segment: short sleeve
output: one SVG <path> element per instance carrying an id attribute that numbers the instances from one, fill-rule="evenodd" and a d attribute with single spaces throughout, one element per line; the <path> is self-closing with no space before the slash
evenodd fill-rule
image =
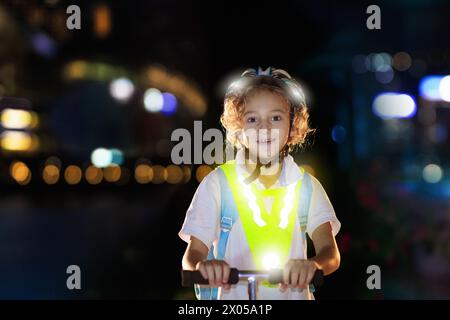
<path id="1" fill-rule="evenodd" d="M 179 234 L 180 238 L 186 242 L 189 242 L 191 235 L 201 240 L 209 249 L 218 236 L 219 226 L 218 222 L 220 213 L 220 183 L 217 168 L 215 170 L 209 173 L 200 183 L 194 195 L 190 205 L 186 213 L 185 219 Z"/>
<path id="2" fill-rule="evenodd" d="M 331 224 L 333 236 L 336 236 L 340 229 L 341 225 L 340 221 L 337 218 L 335 212 L 331 203 L 324 189 L 320 183 L 315 177 L 311 176 L 312 192 L 309 212 L 308 219 L 307 229 L 307 233 L 311 236 L 317 227 L 329 221 Z"/>

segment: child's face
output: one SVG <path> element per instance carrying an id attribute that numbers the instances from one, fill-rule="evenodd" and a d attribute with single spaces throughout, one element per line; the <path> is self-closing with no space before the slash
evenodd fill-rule
<path id="1" fill-rule="evenodd" d="M 244 106 L 243 121 L 242 143 L 249 149 L 250 153 L 254 158 L 259 157 L 261 161 L 273 160 L 278 157 L 280 151 L 288 141 L 290 120 L 289 115 L 289 106 L 282 98 L 275 93 L 267 91 L 260 91 L 251 97 Z"/>

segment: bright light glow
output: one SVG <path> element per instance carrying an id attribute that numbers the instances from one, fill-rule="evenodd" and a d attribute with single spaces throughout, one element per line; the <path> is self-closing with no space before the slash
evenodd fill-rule
<path id="1" fill-rule="evenodd" d="M 17 109 L 5 108 L 1 113 L 0 120 L 1 124 L 4 128 L 13 129 L 23 129 L 30 128 L 33 123 L 33 117 L 31 112 L 25 110 Z"/>
<path id="2" fill-rule="evenodd" d="M 163 98 L 163 106 L 161 112 L 166 115 L 170 115 L 174 114 L 177 108 L 177 101 L 176 97 L 173 94 L 166 92 L 162 94 Z"/>
<path id="3" fill-rule="evenodd" d="M 424 167 L 422 174 L 423 174 L 423 176 L 424 180 L 430 183 L 435 183 L 439 182 L 442 178 L 443 173 L 441 167 L 435 164 L 429 164 Z"/>
<path id="4" fill-rule="evenodd" d="M 384 119 L 401 118 L 408 118 L 414 116 L 416 112 L 416 104 L 413 98 L 407 94 L 393 93 L 383 93 L 375 97 L 372 106 L 373 112 L 378 116 Z"/>
<path id="5" fill-rule="evenodd" d="M 264 269 L 269 270 L 275 269 L 280 267 L 280 261 L 278 255 L 274 253 L 266 253 L 263 258 L 262 260 L 263 266 Z"/>
<path id="6" fill-rule="evenodd" d="M 103 168 L 108 166 L 112 164 L 113 156 L 112 152 L 110 150 L 103 148 L 97 148 L 92 152 L 91 157 L 91 161 L 95 166 L 99 168 Z"/>
<path id="7" fill-rule="evenodd" d="M 123 163 L 124 157 L 123 158 L 123 153 L 121 150 L 117 149 L 110 149 L 111 155 L 112 153 L 112 158 L 111 162 L 116 165 L 119 166 Z"/>
<path id="8" fill-rule="evenodd" d="M 1 141 L 1 147 L 6 150 L 13 151 L 28 151 L 33 149 L 34 144 L 33 139 L 31 135 L 25 132 L 17 131 L 5 131 L 0 135 Z"/>
<path id="9" fill-rule="evenodd" d="M 445 101 L 450 102 L 450 76 L 444 76 L 446 77 L 442 78 L 439 84 L 439 94 L 441 99 Z"/>
<path id="10" fill-rule="evenodd" d="M 164 103 L 163 95 L 161 93 L 158 89 L 152 88 L 147 90 L 146 90 L 144 94 L 144 105 L 146 110 L 150 112 L 158 112 L 162 110 Z"/>
<path id="11" fill-rule="evenodd" d="M 119 78 L 114 80 L 113 80 L 110 85 L 110 93 L 112 97 L 120 102 L 127 102 L 130 98 L 134 92 L 135 89 L 133 84 L 130 79 L 124 78 Z"/>
<path id="12" fill-rule="evenodd" d="M 427 76 L 421 79 L 419 85 L 419 92 L 421 96 L 422 97 L 428 100 L 436 101 L 441 100 L 440 90 L 440 86 L 441 80 L 445 77 L 441 76 L 431 75 L 433 76 Z"/>

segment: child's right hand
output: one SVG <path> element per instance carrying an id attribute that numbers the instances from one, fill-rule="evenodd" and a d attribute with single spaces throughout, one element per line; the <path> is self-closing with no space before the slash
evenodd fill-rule
<path id="1" fill-rule="evenodd" d="M 221 260 L 204 260 L 196 263 L 196 269 L 201 273 L 204 278 L 209 280 L 209 286 L 223 286 L 225 290 L 230 288 L 230 285 L 228 283 L 230 272 L 230 267 L 225 261 Z"/>

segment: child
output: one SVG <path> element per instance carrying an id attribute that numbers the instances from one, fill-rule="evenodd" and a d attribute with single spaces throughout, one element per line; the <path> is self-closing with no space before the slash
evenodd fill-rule
<path id="1" fill-rule="evenodd" d="M 340 228 L 340 223 L 320 182 L 296 165 L 289 153 L 293 147 L 304 143 L 307 135 L 312 131 L 308 124 L 308 112 L 301 86 L 284 70 L 269 68 L 265 71 L 247 69 L 238 81 L 231 85 L 226 94 L 221 122 L 227 133 L 227 140 L 239 149 L 234 160 L 220 166 L 205 177 L 200 184 L 187 211 L 186 217 L 179 235 L 188 245 L 182 261 L 183 270 L 200 270 L 203 277 L 208 279 L 209 287 L 196 287 L 197 299 L 248 299 L 247 285 L 244 281 L 232 286 L 227 284 L 231 267 L 242 270 L 283 269 L 283 283 L 277 286 L 265 284 L 259 286 L 258 299 L 281 299 L 286 300 L 313 299 L 309 284 L 316 270 L 321 269 L 325 276 L 337 270 L 340 264 L 340 255 L 334 238 Z M 316 255 L 307 259 L 305 230 L 309 234 L 314 244 Z"/>

